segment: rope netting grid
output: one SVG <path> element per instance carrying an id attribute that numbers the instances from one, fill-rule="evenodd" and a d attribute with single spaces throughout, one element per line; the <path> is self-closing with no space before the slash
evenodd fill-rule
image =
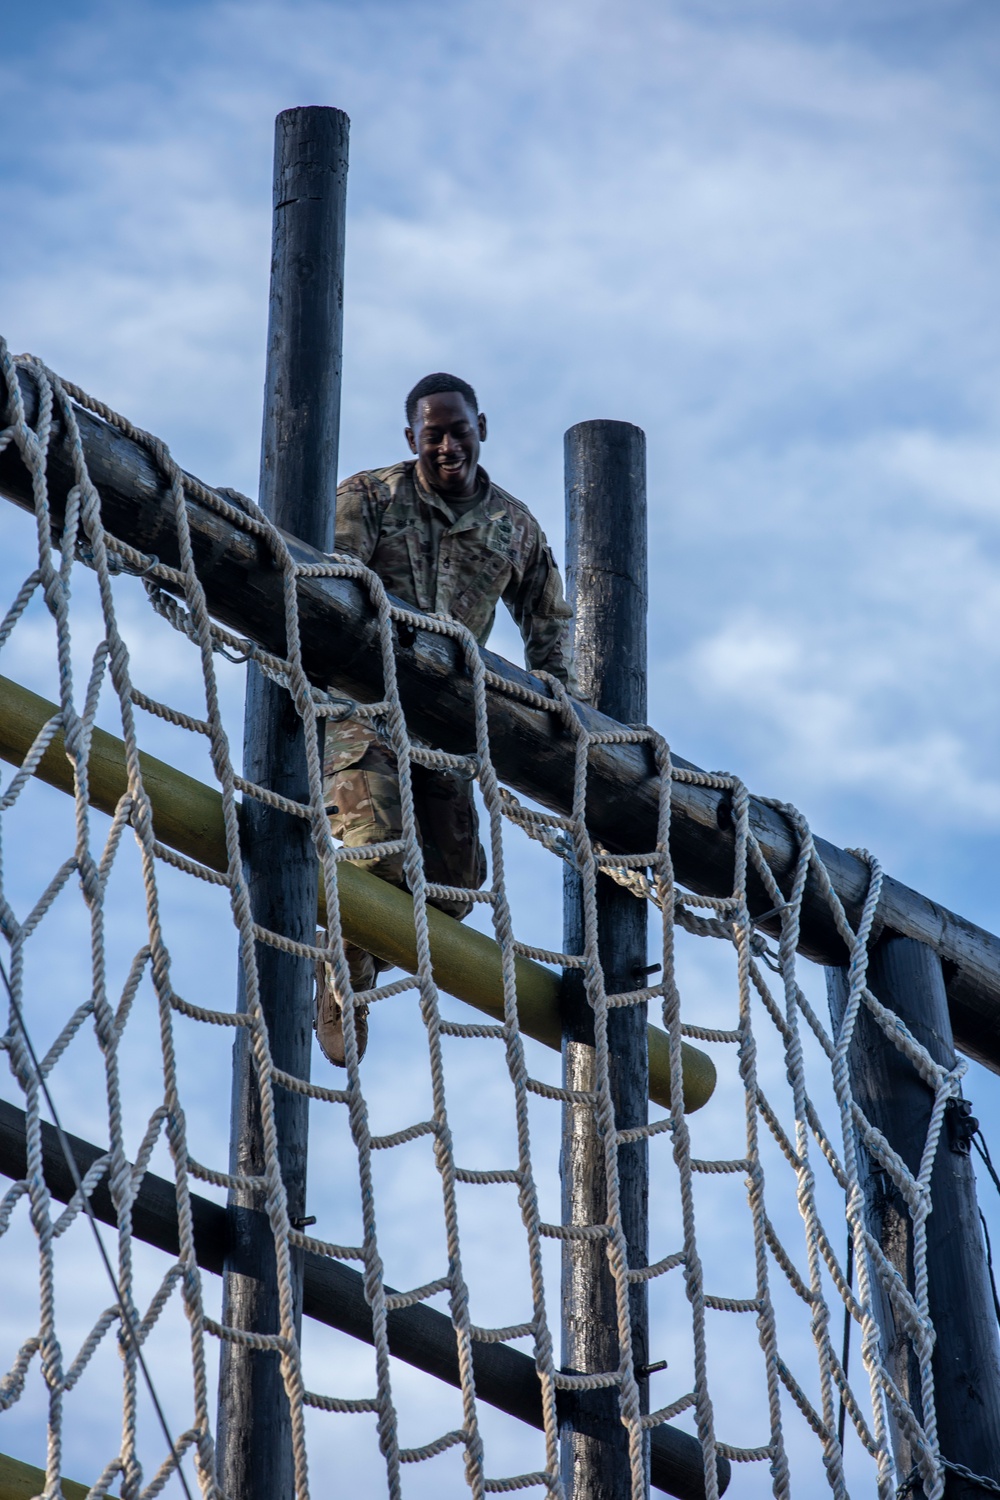
<path id="1" fill-rule="evenodd" d="M 778 803 L 799 840 L 795 875 L 787 897 L 778 887 L 749 824 L 749 796 L 739 780 L 673 768 L 665 741 L 649 729 L 588 732 L 559 683 L 550 681 L 547 696 L 516 688 L 487 670 L 473 637 L 457 623 L 392 605 L 378 577 L 348 558 L 304 567 L 252 502 L 206 489 L 177 468 L 164 445 L 29 358 L 12 361 L 3 347 L 4 378 L 15 420 L 0 439 L 16 445 L 33 481 L 39 566 L 20 589 L 0 631 L 2 646 L 39 589 L 55 623 L 60 676 L 60 713 L 42 730 L 0 805 L 13 808 L 54 735 L 61 728 L 76 777 L 76 850 L 21 919 L 0 887 L 0 922 L 10 946 L 12 985 L 31 1015 L 24 984 L 24 947 L 74 875 L 90 913 L 93 961 L 92 997 L 76 1009 L 42 1063 L 47 1075 L 91 1015 L 106 1067 L 109 1151 L 103 1160 L 118 1218 L 120 1294 L 144 1339 L 178 1287 L 190 1326 L 193 1416 L 177 1447 L 192 1447 L 202 1492 L 217 1495 L 204 1334 L 277 1350 L 292 1412 L 296 1494 L 309 1493 L 304 1409 L 375 1414 L 389 1495 L 401 1495 L 401 1467 L 462 1445 L 467 1486 L 475 1496 L 539 1485 L 560 1494 L 556 1391 L 616 1386 L 629 1439 L 633 1495 L 644 1493 L 643 1432 L 691 1410 L 704 1453 L 706 1495 L 717 1496 L 716 1457 L 769 1464 L 776 1496 L 792 1493 L 782 1407 L 790 1399 L 820 1440 L 829 1488 L 847 1494 L 837 1423 L 838 1399 L 875 1464 L 880 1497 L 895 1493 L 888 1416 L 911 1437 L 930 1500 L 944 1493 L 935 1433 L 926 1265 L 930 1172 L 948 1098 L 955 1097 L 963 1068 L 942 1070 L 865 987 L 866 948 L 882 876 L 874 859 L 865 916 L 853 932 L 798 812 Z M 529 1128 L 530 1095 L 566 1103 L 570 1094 L 532 1077 L 516 1012 L 516 955 L 583 970 L 596 1036 L 594 1111 L 606 1161 L 608 1219 L 591 1230 L 606 1239 L 616 1291 L 621 1362 L 615 1371 L 573 1376 L 557 1370 L 545 1294 L 543 1243 L 579 1232 L 542 1220 Z M 190 1214 L 191 1175 L 224 1186 L 260 1186 L 198 1164 L 188 1146 L 173 1037 L 176 1016 L 248 1030 L 259 1084 L 266 1159 L 264 1189 L 279 1271 L 282 1328 L 270 1338 L 227 1328 L 204 1310 Z M 382 727 L 398 762 L 405 832 L 398 844 L 346 849 L 333 844 L 324 810 L 317 721 L 345 714 L 345 702 L 311 685 L 301 662 L 297 590 L 303 576 L 351 577 L 367 590 L 377 623 L 385 690 L 380 703 L 352 706 L 359 720 Z M 442 1038 L 461 1038 L 463 1028 L 445 1020 L 431 964 L 427 901 L 458 896 L 488 904 L 503 962 L 504 1023 L 467 1030 L 502 1042 L 513 1095 L 518 1163 L 502 1173 L 458 1166 L 449 1119 Z M 683 1242 L 645 1268 L 630 1271 L 619 1206 L 618 1155 L 607 1043 L 608 1009 L 658 1000 L 670 1041 L 672 1147 Z M 55 1244 L 80 1202 L 56 1218 L 41 1168 L 41 1098 L 14 1011 L 5 1042 L 28 1120 L 28 1174 L 4 1198 L 0 1231 L 26 1196 L 37 1236 L 42 1293 L 40 1328 L 24 1342 L 0 1391 L 5 1407 L 18 1401 L 37 1352 L 49 1398 L 48 1494 L 57 1492 L 65 1395 L 120 1314 L 111 1308 L 66 1371 L 53 1296 Z M 357 1154 L 363 1243 L 329 1244 L 292 1227 L 279 1171 L 274 1119 L 274 1088 L 291 1088 L 347 1115 Z M 360 1399 L 312 1393 L 304 1387 L 290 1281 L 293 1248 L 361 1263 L 374 1330 L 376 1393 Z M 324 874 L 328 905 L 327 947 L 300 945 L 255 926 L 240 858 L 238 792 L 306 817 Z M 133 709 L 138 706 L 206 737 L 223 804 L 229 868 L 221 876 L 157 842 L 141 771 Z M 257 984 L 256 941 L 331 964 L 345 1006 L 346 1086 L 333 1089 L 290 1078 L 273 1067 Z M 299 808 L 245 781 L 233 767 L 219 702 L 214 654 L 251 658 L 289 690 L 306 731 L 310 800 Z M 157 861 L 227 886 L 246 984 L 245 1014 L 194 1005 L 175 992 L 160 914 Z M 185 497 L 214 510 L 266 548 L 283 581 L 287 658 L 279 659 L 213 623 L 194 562 Z M 458 1351 L 463 1426 L 413 1450 L 399 1447 L 386 1320 L 390 1310 L 426 1300 L 447 1291 Z M 386 1291 L 378 1231 L 372 1154 L 430 1134 L 440 1183 L 448 1265 L 447 1273 L 403 1294 Z M 338 866 L 401 851 L 414 910 L 418 965 L 406 979 L 357 996 L 352 993 L 337 900 Z M 456 1187 L 503 1181 L 516 1185 L 531 1281 L 531 1319 L 510 1329 L 474 1325 L 463 1267 Z M 107 533 L 86 464 L 74 402 L 143 445 L 167 484 L 181 566 L 170 568 Z M 373 1134 L 359 1061 L 354 1007 L 388 998 L 415 987 L 426 1038 L 433 1116 L 385 1139 Z M 532 1338 L 544 1414 L 544 1468 L 501 1479 L 487 1478 L 472 1366 L 472 1343 Z M 458 643 L 474 691 L 476 751 L 465 759 L 430 750 L 409 733 L 395 678 L 394 625 L 434 630 Z M 410 777 L 413 764 L 465 769 L 478 780 L 490 833 L 491 885 L 478 893 L 431 885 L 425 878 Z M 851 1094 L 846 1057 L 862 1004 L 933 1089 L 935 1102 L 918 1175 L 911 1174 L 860 1112 Z M 490 753 L 487 694 L 512 691 L 558 719 L 577 747 L 572 812 L 561 817 L 525 807 L 499 783 Z M 511 823 L 572 861 L 582 877 L 586 942 L 582 955 L 537 949 L 515 941 L 505 870 L 504 826 Z M 656 761 L 662 793 L 656 849 L 623 861 L 592 841 L 584 819 L 590 751 L 606 743 L 645 743 Z M 116 612 L 114 578 L 122 570 L 143 577 L 153 602 L 198 648 L 205 694 L 204 719 L 171 709 L 135 687 Z M 629 1286 L 682 1269 L 691 1315 L 694 1385 L 648 1417 L 640 1411 L 628 1313 Z M 709 1381 L 706 1313 L 755 1313 L 767 1387 L 769 1440 L 753 1449 L 717 1441 Z M 721 899 L 677 892 L 669 854 L 670 787 L 682 780 L 712 787 L 730 796 L 737 844 L 733 891 Z M 683 1108 L 682 1038 L 735 1046 L 746 1105 L 746 1154 L 730 1160 L 697 1159 Z M 597 952 L 596 885 L 602 871 L 655 901 L 663 913 L 663 982 L 623 995 L 606 995 Z M 730 1299 L 706 1290 L 695 1222 L 696 1179 L 720 1173 L 745 1176 L 753 1234 L 754 1298 Z M 181 1252 L 144 1313 L 133 1306 L 131 1206 L 161 1132 L 173 1158 Z M 133 1165 L 127 1158 L 119 1098 L 118 1047 L 147 965 L 158 1003 L 164 1084 Z M 836 1034 L 820 1020 L 796 978 L 799 914 L 809 873 L 823 892 L 852 956 L 847 1010 Z M 735 945 L 739 1020 L 729 1031 L 682 1022 L 674 953 L 674 926 Z M 108 875 L 129 825 L 140 849 L 149 934 L 116 1010 L 108 999 L 104 945 Z M 863 1225 L 857 1138 L 902 1192 L 913 1222 L 915 1281 L 911 1297 Z M 115 689 L 126 750 L 129 784 L 98 854 L 88 798 L 88 751 L 104 675 Z M 885 1283 L 917 1353 L 924 1393 L 921 1424 L 882 1364 L 873 1307 L 873 1276 Z M 124 1409 L 122 1444 L 91 1492 L 103 1495 L 119 1475 L 124 1497 L 157 1494 L 181 1458 L 175 1452 L 146 1486 L 137 1453 L 137 1378 L 135 1354 L 123 1339 Z M 105 635 L 78 710 L 71 667 L 71 571 L 81 560 L 97 577 Z M 801 1275 L 766 1208 L 759 1128 L 761 1119 L 794 1173 L 808 1269 Z M 807 1310 L 816 1351 L 819 1410 L 780 1353 L 770 1279 L 775 1265 Z M 779 1033 L 794 1104 L 794 1136 L 787 1134 L 757 1079 L 757 1013 Z M 818 1212 L 816 1151 L 843 1193 L 859 1279 L 852 1293 Z M 842 1370 L 830 1336 L 830 1286 L 861 1327 L 870 1421 Z M 763 976 L 764 947 L 747 907 L 747 877 L 755 870 L 780 916 L 780 1004 Z M 69 438 L 75 477 L 56 544 L 46 482 L 46 453 L 56 418 Z M 839 1116 L 839 1154 L 807 1088 L 802 1023 L 826 1057 Z M 29 369 L 40 390 L 35 430 L 25 422 L 16 366 Z"/>

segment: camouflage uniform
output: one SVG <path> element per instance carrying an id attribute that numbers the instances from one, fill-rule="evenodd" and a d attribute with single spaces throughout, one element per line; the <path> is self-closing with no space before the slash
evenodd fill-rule
<path id="1" fill-rule="evenodd" d="M 446 614 L 466 625 L 483 645 L 489 636 L 499 599 L 508 606 L 523 636 L 528 667 L 548 671 L 573 689 L 569 627 L 570 615 L 553 555 L 538 524 L 523 504 L 494 484 L 480 467 L 476 498 L 461 513 L 422 484 L 415 461 L 404 461 L 387 468 L 359 473 L 337 487 L 336 550 L 357 557 L 379 575 L 389 592 L 417 610 Z M 351 720 L 326 724 L 324 758 L 325 801 L 333 835 L 349 847 L 401 838 L 403 834 L 397 766 L 390 747 L 374 730 Z M 487 876 L 470 781 L 457 773 L 413 766 L 415 812 L 429 881 L 477 889 Z M 401 855 L 369 862 L 365 867 L 398 885 L 404 885 Z M 350 954 L 358 988 L 374 980 L 374 964 L 366 972 L 358 949 Z M 438 906 L 461 919 L 472 903 L 439 901 Z"/>

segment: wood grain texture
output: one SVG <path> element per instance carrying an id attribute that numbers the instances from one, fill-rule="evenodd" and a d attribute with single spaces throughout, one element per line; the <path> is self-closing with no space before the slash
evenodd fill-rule
<path id="1" fill-rule="evenodd" d="M 646 625 L 648 602 L 646 522 L 645 437 L 641 430 L 624 422 L 590 421 L 573 426 L 565 435 L 567 594 L 574 611 L 574 654 L 582 694 L 601 712 L 626 723 L 646 722 Z M 562 1249 L 563 1367 L 576 1374 L 616 1370 L 621 1360 L 615 1289 L 604 1241 L 568 1240 Z M 628 1435 L 620 1419 L 618 1390 L 610 1388 L 589 1394 L 590 1422 L 577 1426 L 573 1402 L 567 1402 L 562 1437 L 563 1480 L 569 1500 L 611 1500 L 632 1493 Z M 645 986 L 647 905 L 607 878 L 599 878 L 596 890 L 598 953 L 607 994 L 625 993 Z M 605 1223 L 608 1213 L 604 1144 L 589 1106 L 563 1106 L 562 1185 L 563 1223 L 578 1225 Z M 648 1121 L 647 1004 L 609 1009 L 606 1026 L 616 1129 L 640 1127 Z M 563 1083 L 572 1090 L 592 1091 L 595 1086 L 594 1016 L 585 992 L 582 970 L 569 968 L 564 973 Z M 648 1265 L 648 1143 L 643 1140 L 618 1149 L 618 1172 L 621 1215 L 631 1268 Z M 567 869 L 564 879 L 564 952 L 585 951 L 584 904 L 581 877 Z M 642 1281 L 629 1290 L 634 1366 L 649 1364 L 648 1285 Z M 642 1411 L 649 1410 L 649 1376 L 639 1381 Z"/>

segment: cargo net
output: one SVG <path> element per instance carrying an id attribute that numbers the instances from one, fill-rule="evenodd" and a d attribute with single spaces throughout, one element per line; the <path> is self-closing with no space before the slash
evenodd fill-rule
<path id="1" fill-rule="evenodd" d="M 930 1174 L 945 1110 L 963 1070 L 943 1071 L 865 987 L 866 949 L 882 878 L 874 858 L 862 922 L 852 931 L 801 816 L 779 803 L 799 842 L 790 889 L 780 890 L 751 831 L 748 793 L 736 778 L 673 768 L 667 743 L 649 728 L 587 732 L 558 682 L 528 691 L 493 673 L 463 626 L 398 607 L 375 575 L 347 557 L 303 567 L 252 501 L 208 489 L 179 470 L 164 446 L 28 357 L 2 353 L 10 422 L 0 441 L 17 449 L 33 485 L 38 555 L 0 630 L 6 660 L 31 662 L 59 699 L 3 791 L 0 920 L 9 953 L 8 1109 L 23 1110 L 27 1156 L 0 1209 L 6 1246 L 2 1408 L 23 1410 L 23 1428 L 6 1418 L 9 1445 L 46 1467 L 45 1496 L 58 1494 L 61 1473 L 89 1482 L 91 1495 L 217 1494 L 213 1377 L 223 1341 L 276 1351 L 290 1408 L 295 1495 L 306 1500 L 311 1460 L 320 1493 L 452 1494 L 463 1480 L 474 1496 L 536 1487 L 560 1496 L 560 1417 L 573 1393 L 612 1388 L 628 1438 L 633 1497 L 644 1494 L 646 1451 L 668 1424 L 700 1447 L 700 1475 L 678 1492 L 716 1496 L 729 1463 L 736 1493 L 786 1495 L 825 1484 L 833 1494 L 897 1492 L 889 1431 L 907 1434 L 928 1497 L 944 1493 L 935 1426 L 925 1250 Z M 381 729 L 398 762 L 404 825 L 401 845 L 417 943 L 414 971 L 361 995 L 351 992 L 337 892 L 340 872 L 387 850 L 337 846 L 325 818 L 317 726 L 347 713 Z M 488 884 L 465 894 L 500 951 L 503 1019 L 481 1024 L 437 986 L 432 969 L 428 900 L 457 895 L 426 880 L 413 808 L 412 767 L 458 767 L 477 779 L 490 858 Z M 307 820 L 328 897 L 327 937 L 312 947 L 256 926 L 240 854 L 240 800 L 256 799 Z M 273 1065 L 256 972 L 258 943 L 331 964 L 345 1009 L 347 1071 L 316 1062 L 314 1083 Z M 213 622 L 193 559 L 187 502 L 209 509 L 269 557 L 283 582 L 287 656 L 281 660 Z M 302 579 L 353 579 L 369 596 L 386 688 L 381 703 L 352 704 L 310 683 L 303 669 L 296 602 Z M 199 1266 L 197 1204 L 254 1190 L 270 1222 L 278 1273 L 280 1329 L 253 1336 L 222 1322 L 219 1263 Z M 239 775 L 225 726 L 231 685 L 248 659 L 286 688 L 306 731 L 310 802 L 295 806 Z M 106 531 L 76 419 L 80 406 L 143 447 L 162 481 L 180 565 L 171 568 Z M 912 1176 L 852 1100 L 846 1056 L 862 1006 L 928 1082 L 935 1100 L 919 1174 Z M 395 682 L 394 628 L 432 630 L 456 643 L 473 689 L 475 755 L 440 754 L 409 733 Z M 139 733 L 199 741 L 222 801 L 226 857 L 221 871 L 179 852 L 157 833 L 154 792 L 140 758 Z M 576 745 L 572 810 L 556 816 L 501 788 L 491 757 L 487 698 L 508 692 L 551 715 Z M 569 1092 L 519 1025 L 514 976 L 518 958 L 582 971 L 596 1036 L 593 1092 Z M 647 745 L 661 785 L 657 847 L 622 858 L 596 845 L 584 819 L 590 751 L 607 743 Z M 558 1348 L 560 1256 L 565 1242 L 602 1242 L 613 1281 L 620 1361 L 605 1371 L 563 1373 Z M 670 1109 L 654 1109 L 648 1126 L 616 1133 L 607 1041 L 609 1009 L 644 1002 L 661 1015 L 669 1041 Z M 733 890 L 714 900 L 676 889 L 669 847 L 671 787 L 684 781 L 727 793 L 736 836 Z M 571 955 L 516 941 L 505 855 L 559 869 L 539 842 L 569 862 L 582 879 L 585 951 Z M 597 954 L 596 888 L 610 876 L 630 886 L 663 932 L 659 983 L 607 995 Z M 851 955 L 847 1007 L 839 1028 L 825 1021 L 797 969 L 798 916 L 808 874 L 822 891 Z M 593 1111 L 607 1182 L 607 1218 L 585 1226 L 561 1226 L 556 1161 L 565 1106 Z M 224 1168 L 229 1059 L 234 1028 L 247 1028 L 259 1096 L 266 1170 L 253 1181 Z M 306 1319 L 297 1335 L 292 1275 L 302 1256 L 355 1278 L 373 1349 Z M 862 1223 L 860 1143 L 901 1192 L 913 1223 L 914 1292 L 905 1288 Z M 422 1311 L 449 1329 L 457 1421 L 437 1431 L 436 1384 L 394 1356 L 393 1321 Z M 282 1090 L 310 1099 L 310 1206 L 323 1205 L 321 1225 L 291 1220 L 278 1164 L 276 1111 Z M 475 1359 L 501 1345 L 531 1368 L 541 1437 L 496 1414 L 477 1389 Z M 630 1268 L 620 1209 L 618 1148 L 646 1136 L 651 1150 L 651 1263 Z M 883 1362 L 873 1310 L 881 1282 L 917 1356 L 924 1402 L 918 1417 Z M 655 1309 L 650 1360 L 669 1347 L 669 1367 L 650 1376 L 656 1410 L 642 1411 L 628 1315 L 629 1289 L 646 1282 Z M 89 796 L 104 688 L 105 721 L 123 740 L 128 787 L 106 817 Z M 47 1090 L 70 1128 L 99 1147 L 77 1189 L 58 1198 Z M 166 1175 L 178 1249 L 167 1256 L 143 1243 L 137 1207 L 158 1163 Z M 682 1041 L 713 1047 L 721 1078 L 715 1098 L 694 1118 L 684 1114 Z M 709 954 L 726 960 L 728 1023 L 709 1027 L 678 984 L 707 993 Z M 116 1229 L 113 1294 L 100 1280 L 82 1196 Z M 775 950 L 755 928 L 744 893 L 752 870 L 768 889 L 782 934 Z M 47 489 L 47 452 L 55 425 L 72 460 L 72 486 L 56 514 Z M 213 945 L 240 957 L 244 1011 L 209 983 Z M 46 753 L 59 735 L 76 785 L 72 800 L 40 784 Z M 180 709 L 143 690 L 173 651 Z M 490 1327 L 502 1283 L 519 1275 L 519 1318 Z M 351 1469 L 348 1424 L 363 1424 L 376 1469 Z M 210 899 L 224 915 L 194 958 L 185 951 Z M 858 1329 L 853 1387 L 842 1363 L 844 1313 Z M 356 1006 L 372 1006 L 372 1045 L 359 1064 Z M 496 1460 L 525 1453 L 535 1443 L 535 1466 L 499 1477 Z M 16 367 L 36 385 L 38 413 L 26 424 Z M 123 1394 L 119 1425 L 107 1425 L 114 1381 Z M 422 1285 L 392 1286 L 437 1256 Z M 481 1092 L 488 1119 L 460 1129 Z M 489 1194 L 509 1194 L 510 1218 L 492 1212 Z M 405 1056 L 391 1049 L 395 1029 L 408 1027 Z M 387 1178 L 380 1163 L 400 1152 L 404 1167 Z M 163 1423 L 154 1409 L 142 1365 L 159 1391 Z M 356 1224 L 342 1244 L 324 1226 Z"/>

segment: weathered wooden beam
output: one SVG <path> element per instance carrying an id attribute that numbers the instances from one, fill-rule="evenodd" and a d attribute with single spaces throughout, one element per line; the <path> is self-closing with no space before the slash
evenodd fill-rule
<path id="1" fill-rule="evenodd" d="M 995 1071 L 1000 1071 L 1000 939 L 891 878 L 884 880 L 877 926 L 927 943 L 945 963 L 950 1012 L 957 1046 Z M 263 544 L 198 500 L 193 490 L 186 501 L 195 556 L 213 614 L 269 649 L 283 649 L 280 580 Z M 375 613 L 364 590 L 353 581 L 312 578 L 300 581 L 301 630 L 306 668 L 314 682 L 371 702 L 383 692 Z M 79 423 L 90 474 L 101 495 L 105 526 L 131 545 L 168 563 L 178 563 L 177 544 L 164 482 L 145 448 L 91 414 L 80 412 Z M 446 749 L 467 753 L 473 746 L 471 685 L 456 647 L 439 635 L 419 629 L 398 642 L 397 673 L 404 707 L 413 730 Z M 572 740 L 558 729 L 552 716 L 495 687 L 488 694 L 493 753 L 499 774 L 509 785 L 560 811 L 569 807 L 573 761 Z M 595 836 L 612 849 L 637 852 L 655 846 L 658 787 L 642 747 L 609 745 L 593 752 L 588 815 Z M 735 848 L 726 795 L 708 788 L 675 786 L 671 846 L 678 878 L 692 890 L 721 895 L 731 888 Z M 823 964 L 842 964 L 848 957 L 821 892 L 810 878 L 803 907 L 801 952 Z M 868 884 L 868 866 L 858 857 L 817 837 L 816 847 L 851 921 L 859 919 Z M 780 883 L 787 883 L 795 860 L 795 834 L 781 812 L 753 799 L 751 825 Z M 56 422 L 48 467 L 50 501 L 57 528 L 73 478 L 64 433 Z M 0 456 L 0 493 L 33 510 L 29 478 L 12 442 Z M 513 691 L 540 688 L 535 678 L 486 651 L 487 666 Z M 31 374 L 19 372 L 28 422 L 37 416 L 37 392 Z M 774 904 L 756 881 L 750 881 L 750 910 L 763 914 Z M 322 562 L 322 554 L 292 540 L 293 551 L 304 562 Z M 582 704 L 576 709 L 589 724 L 609 726 L 612 721 Z M 4 402 L 0 427 L 11 420 Z"/>
<path id="2" fill-rule="evenodd" d="M 647 721 L 646 634 L 648 600 L 644 432 L 630 423 L 588 420 L 565 433 L 566 561 L 568 599 L 574 610 L 574 651 L 581 690 L 595 707 L 626 724 Z M 616 1286 L 605 1239 L 568 1239 L 562 1244 L 563 1367 L 572 1373 L 591 1374 L 618 1370 L 621 1360 Z M 620 1390 L 609 1386 L 590 1398 L 603 1420 L 581 1432 L 572 1401 L 562 1433 L 562 1471 L 567 1500 L 594 1500 L 634 1494 L 628 1431 L 622 1422 Z M 592 1104 L 564 1104 L 561 1164 L 563 1223 L 578 1226 L 608 1223 L 609 1210 L 605 1139 Z M 618 995 L 647 985 L 647 905 L 617 883 L 602 878 L 594 891 L 597 947 L 606 993 Z M 647 1003 L 608 1009 L 606 1020 L 610 1081 L 615 1130 L 636 1129 L 648 1123 Z M 563 980 L 563 1083 L 570 1090 L 593 1093 L 596 1087 L 595 1017 L 580 968 L 566 968 Z M 640 1139 L 617 1147 L 618 1206 L 631 1269 L 648 1265 L 648 1140 Z M 629 1289 L 632 1353 L 642 1413 L 649 1411 L 648 1283 L 640 1280 Z M 564 874 L 564 952 L 584 953 L 588 926 L 582 877 L 569 867 Z"/>
<path id="3" fill-rule="evenodd" d="M 369 1344 L 373 1342 L 371 1311 L 365 1299 L 363 1274 L 340 1262 L 309 1253 L 305 1254 L 303 1310 L 309 1316 Z M 506 1344 L 488 1344 L 473 1340 L 473 1363 L 477 1393 L 482 1400 L 540 1430 L 543 1425 L 541 1389 L 533 1359 Z M 447 1316 L 423 1304 L 389 1311 L 386 1323 L 391 1354 L 453 1386 L 460 1386 L 458 1355 L 453 1325 Z M 680 1500 L 704 1500 L 704 1476 L 700 1442 L 693 1436 L 663 1423 L 652 1432 L 652 1475 L 655 1486 Z M 179 1251 L 175 1184 L 147 1171 L 133 1205 L 132 1230 L 136 1237 L 176 1257 Z M 226 1208 L 194 1193 L 190 1195 L 196 1257 L 201 1268 L 221 1275 L 229 1251 L 230 1229 Z M 27 1169 L 25 1112 L 9 1102 L 0 1099 L 0 1173 L 16 1181 L 24 1178 Z M 59 1202 L 69 1202 L 75 1185 L 54 1127 L 42 1122 L 43 1175 L 51 1193 Z M 102 1179 L 89 1198 L 96 1218 L 114 1227 L 118 1224 L 106 1179 Z M 72 1135 L 65 1136 L 82 1178 L 104 1150 Z M 730 1471 L 728 1460 L 718 1459 L 719 1491 L 728 1486 Z"/>

